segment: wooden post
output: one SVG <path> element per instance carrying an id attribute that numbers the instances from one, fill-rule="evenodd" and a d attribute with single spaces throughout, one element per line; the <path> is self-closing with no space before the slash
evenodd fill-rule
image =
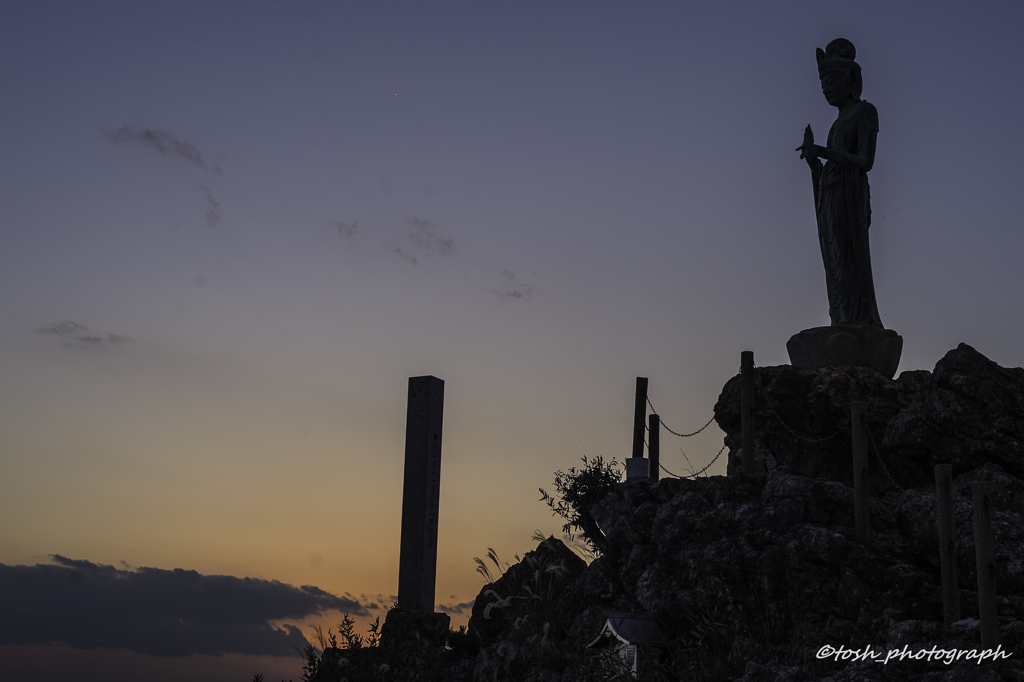
<path id="1" fill-rule="evenodd" d="M 951 464 L 940 464 L 935 467 L 936 496 L 937 504 L 937 519 L 944 618 L 944 622 L 947 627 L 960 619 L 958 573 L 956 550 L 955 522 L 952 498 Z"/>
<path id="2" fill-rule="evenodd" d="M 754 405 L 755 401 L 753 355 L 753 351 L 741 351 L 741 453 L 742 473 L 749 475 L 754 475 L 756 464 L 754 438 Z"/>
<path id="3" fill-rule="evenodd" d="M 407 419 L 398 594 L 398 606 L 404 610 L 434 613 L 437 551 L 440 471 L 444 391 L 444 381 L 432 376 L 410 377 L 408 388 Z"/>
<path id="4" fill-rule="evenodd" d="M 634 424 L 632 455 L 633 458 L 642 458 L 644 451 L 644 437 L 647 408 L 647 401 L 648 379 L 644 377 L 637 377 L 636 382 Z"/>
<path id="5" fill-rule="evenodd" d="M 659 480 L 660 454 L 660 416 L 652 413 L 649 417 L 648 442 L 648 446 L 650 465 L 650 477 L 654 480 Z"/>
<path id="6" fill-rule="evenodd" d="M 866 435 L 864 421 L 865 402 L 859 401 L 852 401 L 851 406 L 853 464 L 853 472 L 855 499 L 855 535 L 857 542 L 867 545 L 870 540 L 870 514 L 868 484 L 868 465 Z"/>
<path id="7" fill-rule="evenodd" d="M 994 547 L 991 523 L 991 482 L 974 482 L 972 486 L 974 513 L 974 528 L 979 606 L 981 638 L 982 648 L 994 649 L 998 646 L 999 632 L 998 613 L 996 597 Z"/>

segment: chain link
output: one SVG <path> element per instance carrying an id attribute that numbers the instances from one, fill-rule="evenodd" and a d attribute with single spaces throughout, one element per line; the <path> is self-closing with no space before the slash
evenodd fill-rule
<path id="1" fill-rule="evenodd" d="M 761 382 L 760 372 L 754 371 L 754 379 L 758 392 L 768 405 L 778 421 L 790 434 L 798 439 L 808 442 L 818 443 L 828 441 L 847 430 L 842 428 L 827 437 L 818 439 L 806 437 L 794 431 L 781 417 L 768 397 Z M 875 455 L 887 477 L 894 486 L 903 493 L 904 489 L 896 483 L 881 457 L 865 419 L 864 426 Z M 689 478 L 694 479 L 706 471 L 711 465 L 715 463 L 727 446 L 724 444 L 712 460 L 707 465 L 697 472 L 683 476 L 675 474 L 659 463 L 660 469 L 670 476 L 681 479 Z M 714 415 L 707 423 L 697 430 L 688 434 L 682 434 L 675 431 L 659 420 L 660 426 L 670 433 L 679 437 L 689 437 L 699 434 L 709 426 L 714 420 Z M 654 414 L 659 414 L 648 395 L 647 402 Z M 645 431 L 650 432 L 648 425 L 644 424 Z M 649 447 L 645 438 L 645 446 Z"/>
<path id="2" fill-rule="evenodd" d="M 761 384 L 760 373 L 754 371 L 755 385 L 762 396 L 781 425 L 793 436 L 801 440 L 809 442 L 823 442 L 833 438 L 846 430 L 845 428 L 841 428 L 837 431 L 829 436 L 819 439 L 810 438 L 797 433 L 785 423 L 768 398 Z"/>
<path id="3" fill-rule="evenodd" d="M 715 463 L 727 446 L 724 443 L 719 452 L 707 465 L 697 472 L 685 476 L 681 476 L 673 473 L 659 463 L 660 468 L 666 473 L 675 478 L 684 479 L 688 478 L 695 479 L 701 474 L 707 470 L 711 465 Z"/>
<path id="4" fill-rule="evenodd" d="M 798 434 L 783 421 L 768 398 L 762 386 L 759 373 L 755 373 L 755 384 L 781 425 L 794 436 L 802 440 L 812 442 L 824 442 L 842 433 L 845 429 L 841 429 L 829 436 L 821 439 L 812 439 Z M 883 470 L 890 481 L 899 491 L 904 492 L 904 490 L 895 480 L 887 468 L 874 441 L 871 431 L 868 426 L 865 414 L 863 424 L 873 451 Z"/>
<path id="5" fill-rule="evenodd" d="M 679 437 L 688 437 L 696 435 L 700 433 L 708 427 L 714 420 L 714 415 L 707 423 L 695 432 L 687 434 L 682 434 L 673 430 L 662 421 L 660 421 L 661 426 L 670 433 Z M 653 405 L 648 395 L 647 402 L 654 414 L 658 414 L 658 412 Z"/>
<path id="6" fill-rule="evenodd" d="M 906 491 L 898 484 L 890 473 L 880 455 L 880 453 L 874 441 L 873 436 L 865 418 L 862 420 L 864 428 L 866 432 L 873 451 L 876 457 L 881 465 L 884 472 L 892 483 L 901 493 Z"/>
<path id="7" fill-rule="evenodd" d="M 661 470 L 673 477 L 682 479 L 687 478 L 695 478 L 707 470 L 719 457 L 726 447 L 724 444 L 718 453 L 705 467 L 695 473 L 683 476 L 672 473 L 659 462 Z M 672 434 L 679 437 L 690 437 L 699 434 L 709 426 L 714 420 L 714 415 L 707 423 L 697 430 L 688 434 L 683 434 L 676 432 L 659 419 L 659 426 Z M 648 396 L 647 395 L 647 403 L 650 407 L 653 414 L 659 414 Z M 645 431 L 650 432 L 648 425 L 644 424 Z M 688 456 L 686 461 L 690 462 Z M 644 444 L 647 445 L 646 439 Z M 686 457 L 685 453 L 682 454 Z"/>

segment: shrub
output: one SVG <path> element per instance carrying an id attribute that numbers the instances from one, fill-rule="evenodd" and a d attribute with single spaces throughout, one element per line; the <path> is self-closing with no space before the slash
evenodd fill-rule
<path id="1" fill-rule="evenodd" d="M 583 465 L 582 469 L 570 468 L 568 472 L 557 471 L 555 475 L 555 487 L 557 499 L 541 488 L 541 500 L 551 508 L 554 515 L 562 517 L 566 521 L 562 531 L 572 536 L 581 533 L 595 555 L 602 552 L 605 544 L 605 537 L 589 512 L 590 508 L 606 495 L 614 485 L 622 480 L 622 470 L 614 458 L 606 464 L 600 455 L 591 459 L 582 457 Z"/>

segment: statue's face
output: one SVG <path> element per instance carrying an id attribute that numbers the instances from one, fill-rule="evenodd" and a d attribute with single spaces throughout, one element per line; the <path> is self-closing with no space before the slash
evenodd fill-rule
<path id="1" fill-rule="evenodd" d="M 822 90 L 827 102 L 832 106 L 838 107 L 846 103 L 852 97 L 852 81 L 850 72 L 842 70 L 833 70 L 825 73 L 821 78 Z"/>

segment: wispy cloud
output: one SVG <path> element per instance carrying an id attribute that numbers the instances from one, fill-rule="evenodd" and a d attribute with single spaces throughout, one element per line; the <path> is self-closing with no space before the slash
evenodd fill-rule
<path id="1" fill-rule="evenodd" d="M 350 595 L 338 597 L 313 586 L 296 587 L 276 581 L 205 574 L 183 569 L 130 568 L 122 561 L 123 569 L 51 554 L 52 563 L 29 566 L 0 566 L 0 592 L 5 606 L 0 611 L 0 645 L 65 643 L 80 649 L 121 648 L 144 654 L 169 657 L 202 654 L 238 653 L 256 655 L 290 655 L 307 644 L 298 627 L 286 624 L 278 628 L 270 624 L 285 619 L 299 619 L 333 610 L 367 616 L 367 607 Z"/>
<path id="2" fill-rule="evenodd" d="M 418 258 L 405 250 L 398 246 L 393 246 L 393 251 L 402 258 L 413 265 L 416 265 L 418 262 Z"/>
<path id="3" fill-rule="evenodd" d="M 416 265 L 421 257 L 437 254 L 448 256 L 452 255 L 454 251 L 454 239 L 441 236 L 437 232 L 436 226 L 429 220 L 417 217 L 406 219 L 406 224 L 411 228 L 400 245 L 391 243 L 387 245 L 390 250 L 411 264 Z"/>
<path id="4" fill-rule="evenodd" d="M 37 328 L 37 333 L 44 335 L 50 335 L 62 340 L 63 346 L 85 349 L 92 349 L 106 347 L 117 348 L 134 342 L 129 336 L 111 333 L 103 334 L 93 333 L 88 326 L 69 320 L 61 322 L 44 325 Z"/>
<path id="5" fill-rule="evenodd" d="M 50 324 L 41 326 L 37 329 L 37 333 L 44 334 L 51 334 L 63 337 L 72 337 L 76 335 L 87 331 L 88 327 L 72 321 L 62 321 L 64 322 Z"/>
<path id="6" fill-rule="evenodd" d="M 220 212 L 220 206 L 211 189 L 207 185 L 203 184 L 199 186 L 204 198 L 205 208 L 205 216 L 208 227 L 215 228 L 221 219 Z"/>
<path id="7" fill-rule="evenodd" d="M 536 288 L 518 280 L 517 276 L 511 271 L 507 269 L 503 269 L 499 274 L 499 284 L 491 291 L 502 298 L 521 299 L 530 297 L 536 290 Z"/>
<path id="8" fill-rule="evenodd" d="M 340 235 L 347 240 L 351 240 L 357 233 L 358 221 L 347 222 L 339 221 L 332 221 L 332 223 Z"/>
<path id="9" fill-rule="evenodd" d="M 114 131 L 103 130 L 105 136 L 112 142 L 119 144 L 132 144 L 148 148 L 164 156 L 179 158 L 187 161 L 206 171 L 210 170 L 204 161 L 200 152 L 196 146 L 189 142 L 178 139 L 174 134 L 166 130 L 158 129 L 139 128 L 129 125 L 123 125 Z M 219 164 L 213 164 L 212 171 L 216 174 L 220 175 L 221 171 Z"/>
<path id="10" fill-rule="evenodd" d="M 131 144 L 152 150 L 163 156 L 185 160 L 207 173 L 212 171 L 215 175 L 221 175 L 222 171 L 218 163 L 208 166 L 198 148 L 190 142 L 179 139 L 170 131 L 159 129 L 139 128 L 125 124 L 113 131 L 103 129 L 103 134 L 114 144 Z M 203 184 L 199 186 L 203 197 L 205 217 L 208 226 L 212 228 L 217 226 L 221 220 L 220 205 L 209 186 Z"/>
<path id="11" fill-rule="evenodd" d="M 454 239 L 442 237 L 436 233 L 436 228 L 431 221 L 415 217 L 405 220 L 413 228 L 406 238 L 416 250 L 425 254 L 435 252 L 445 255 L 452 255 L 454 247 Z"/>

